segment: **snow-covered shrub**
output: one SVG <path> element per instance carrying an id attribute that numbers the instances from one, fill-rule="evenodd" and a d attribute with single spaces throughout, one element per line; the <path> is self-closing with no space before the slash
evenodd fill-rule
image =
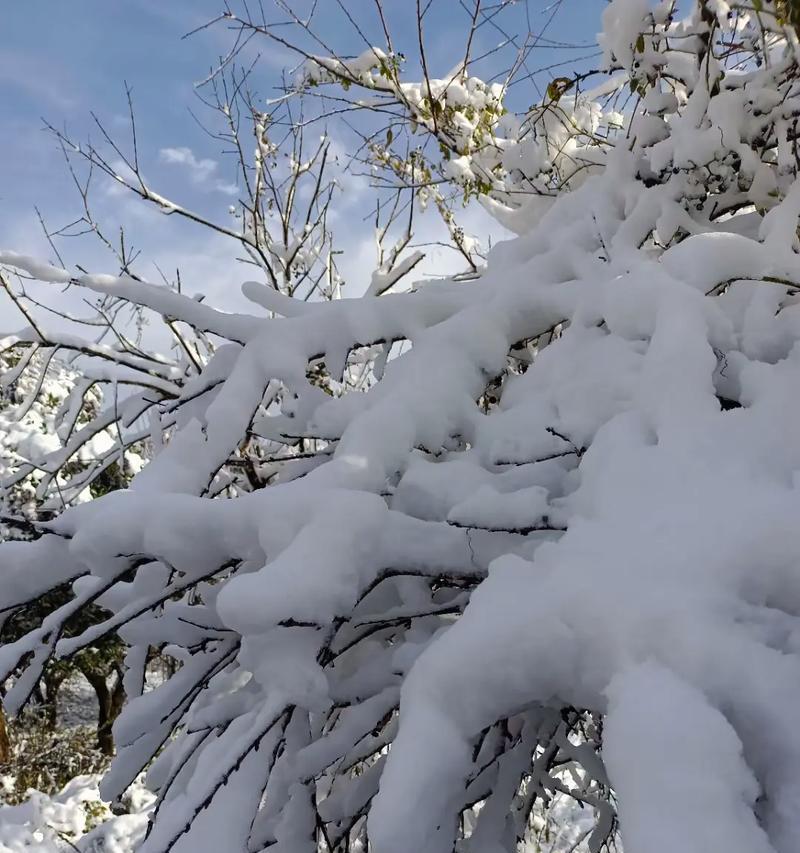
<path id="1" fill-rule="evenodd" d="M 69 655 L 114 630 L 130 644 L 124 685 L 131 701 L 114 730 L 121 749 L 103 783 L 104 797 L 118 797 L 145 767 L 158 800 L 141 852 L 374 850 L 378 853 L 511 850 L 534 841 L 547 807 L 561 794 L 583 804 L 595 823 L 583 847 L 594 852 L 613 839 L 618 817 L 625 848 L 634 853 L 794 853 L 800 844 L 800 739 L 792 710 L 800 701 L 800 586 L 799 491 L 800 260 L 798 256 L 800 71 L 797 35 L 774 6 L 695 2 L 678 21 L 672 5 L 613 0 L 604 12 L 606 67 L 630 87 L 624 129 L 585 181 L 563 189 L 526 234 L 495 249 L 480 280 L 425 283 L 412 292 L 325 303 L 299 301 L 257 282 L 242 288 L 259 309 L 235 315 L 128 276 L 79 275 L 6 251 L 0 261 L 37 279 L 120 297 L 227 342 L 182 386 L 156 401 L 145 392 L 132 394 L 120 408 L 129 423 L 146 411 L 173 424 L 167 440 L 129 488 L 67 510 L 34 542 L 0 546 L 3 606 L 12 611 L 53 585 L 72 582 L 75 597 L 28 636 L 0 650 L 0 670 L 25 669 L 7 698 L 12 708 L 23 702 L 50 655 Z M 294 445 L 306 441 L 302 456 L 267 460 L 270 486 L 231 495 L 226 473 L 251 439 Z M 369 366 L 371 380 L 334 397 L 312 380 L 314 363 L 336 381 L 352 363 Z M 181 664 L 163 686 L 143 693 L 146 656 L 157 645 Z M 71 613 L 95 602 L 113 614 L 78 637 L 60 636 Z"/>
<path id="2" fill-rule="evenodd" d="M 0 353 L 0 482 L 3 486 L 0 520 L 0 537 L 31 536 L 31 522 L 43 516 L 50 517 L 69 503 L 87 500 L 115 487 L 124 487 L 132 475 L 142 469 L 142 446 L 133 445 L 121 451 L 109 427 L 90 431 L 75 446 L 72 453 L 51 471 L 41 463 L 60 455 L 76 431 L 95 422 L 104 400 L 95 382 L 86 381 L 78 370 L 71 369 L 57 358 L 57 353 L 33 346 L 21 353 Z"/>
<path id="3" fill-rule="evenodd" d="M 78 850 L 82 853 L 133 853 L 146 830 L 148 810 L 152 803 L 152 796 L 138 783 L 132 787 L 126 800 L 124 812 L 114 815 L 100 798 L 97 775 L 78 775 L 51 796 L 36 790 L 29 791 L 26 800 L 17 804 L 4 803 L 0 794 L 0 848 L 6 853 L 63 853 L 68 850 Z"/>
<path id="4" fill-rule="evenodd" d="M 55 794 L 77 776 L 100 773 L 107 769 L 109 758 L 97 749 L 95 727 L 85 725 L 52 728 L 43 713 L 32 710 L 9 723 L 9 734 L 12 745 L 11 761 L 0 765 L 3 781 L 2 799 L 9 804 L 18 804 L 28 799 L 30 790 L 34 789 L 46 795 Z"/>

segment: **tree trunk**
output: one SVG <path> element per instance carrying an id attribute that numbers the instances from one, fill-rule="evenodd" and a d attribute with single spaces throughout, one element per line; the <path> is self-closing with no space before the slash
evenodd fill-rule
<path id="1" fill-rule="evenodd" d="M 94 690 L 97 698 L 98 704 L 97 747 L 104 755 L 113 756 L 115 751 L 112 729 L 113 724 L 121 711 L 125 698 L 122 679 L 118 676 L 112 691 L 109 687 L 106 676 L 93 671 L 84 671 L 85 676 Z"/>
<path id="2" fill-rule="evenodd" d="M 110 752 L 105 754 L 113 754 L 115 749 L 113 739 L 112 728 L 114 723 L 121 712 L 126 698 L 121 674 L 118 675 L 111 693 L 108 717 L 106 722 L 107 734 Z"/>
<path id="3" fill-rule="evenodd" d="M 0 765 L 10 762 L 11 757 L 11 750 L 7 727 L 6 718 L 2 703 L 0 703 Z"/>
<path id="4" fill-rule="evenodd" d="M 56 729 L 58 716 L 58 695 L 61 686 L 65 678 L 65 673 L 59 672 L 54 672 L 46 669 L 43 676 L 43 681 L 45 688 L 44 704 L 45 720 L 48 730 L 53 731 Z"/>

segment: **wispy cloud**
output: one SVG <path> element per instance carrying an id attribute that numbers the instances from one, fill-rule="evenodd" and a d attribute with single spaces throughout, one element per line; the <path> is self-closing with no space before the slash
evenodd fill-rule
<path id="1" fill-rule="evenodd" d="M 199 188 L 231 195 L 236 195 L 238 190 L 235 184 L 224 181 L 216 177 L 218 165 L 215 161 L 207 158 L 197 158 L 190 147 L 166 147 L 159 150 L 159 160 L 163 163 L 182 167 L 187 173 L 192 184 Z"/>
<path id="2" fill-rule="evenodd" d="M 63 93 L 71 88 L 65 81 L 69 76 L 67 69 L 40 55 L 33 56 L 21 51 L 4 46 L 0 54 L 0 87 L 7 86 L 32 99 L 36 102 L 48 105 L 63 110 L 76 107 L 76 99 Z M 53 85 L 56 80 L 60 81 L 60 85 Z"/>

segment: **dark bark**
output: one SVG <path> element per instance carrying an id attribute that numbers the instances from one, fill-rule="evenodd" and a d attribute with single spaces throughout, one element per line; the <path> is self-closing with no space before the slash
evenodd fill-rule
<path id="1" fill-rule="evenodd" d="M 109 688 L 108 682 L 105 675 L 96 671 L 88 670 L 83 672 L 95 692 L 98 703 L 97 745 L 102 754 L 113 756 L 115 751 L 112 729 L 113 724 L 121 712 L 125 699 L 125 695 L 121 677 L 117 675 L 113 688 Z"/>
<path id="2" fill-rule="evenodd" d="M 0 703 L 0 765 L 10 762 L 11 754 L 10 742 L 7 727 L 6 718 L 2 703 Z"/>
<path id="3" fill-rule="evenodd" d="M 58 711 L 58 695 L 62 684 L 67 673 L 51 670 L 45 670 L 42 680 L 44 684 L 45 690 L 43 707 L 45 716 L 45 722 L 47 727 L 50 731 L 54 731 L 57 725 Z"/>

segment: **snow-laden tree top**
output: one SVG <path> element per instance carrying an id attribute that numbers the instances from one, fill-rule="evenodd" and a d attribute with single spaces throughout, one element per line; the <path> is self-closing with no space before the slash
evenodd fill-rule
<path id="1" fill-rule="evenodd" d="M 329 302 L 299 302 L 257 281 L 243 285 L 254 313 L 238 316 L 126 276 L 80 275 L 4 251 L 1 262 L 37 279 L 123 298 L 228 342 L 180 389 L 154 384 L 120 404 L 120 418 L 150 417 L 156 454 L 128 489 L 65 511 L 37 542 L 0 545 L 3 606 L 9 611 L 56 584 L 74 580 L 75 599 L 28 637 L 0 651 L 2 672 L 25 668 L 6 700 L 12 708 L 22 703 L 48 655 L 68 655 L 114 629 L 130 644 L 126 692 L 140 693 L 148 646 L 162 646 L 183 665 L 162 687 L 134 698 L 114 730 L 121 749 L 105 782 L 105 795 L 118 796 L 161 749 L 148 777 L 160 800 L 141 852 L 374 850 L 378 853 L 513 850 L 534 831 L 539 810 L 561 793 L 584 803 L 596 817 L 587 848 L 598 851 L 619 827 L 629 853 L 794 853 L 800 846 L 800 737 L 792 709 L 800 705 L 800 485 L 800 345 L 800 260 L 798 256 L 800 55 L 792 7 L 698 2 L 678 21 L 669 2 L 649 10 L 643 0 L 613 0 L 603 15 L 606 85 L 594 93 L 603 112 L 608 93 L 627 86 L 634 100 L 620 115 L 621 128 L 587 156 L 572 151 L 582 177 L 549 194 L 518 239 L 498 246 L 476 281 L 422 284 L 413 291 Z M 230 472 L 250 441 L 297 443 L 311 449 L 288 460 L 267 487 L 225 498 Z M 79 638 L 59 639 L 60 624 L 91 601 L 115 614 Z M 312 368 L 321 363 L 334 383 L 355 365 L 370 365 L 370 386 L 321 387 Z M 552 111 L 566 104 L 562 83 L 548 94 Z M 555 162 L 542 153 L 536 168 L 547 174 Z M 159 418 L 168 424 L 168 442 L 159 447 Z"/>

